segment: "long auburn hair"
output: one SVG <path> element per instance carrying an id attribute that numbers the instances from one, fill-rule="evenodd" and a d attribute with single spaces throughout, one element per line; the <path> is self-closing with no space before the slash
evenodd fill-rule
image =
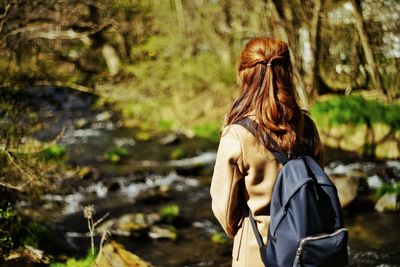
<path id="1" fill-rule="evenodd" d="M 256 138 L 260 143 L 266 143 L 262 137 L 262 132 L 272 133 L 281 149 L 286 152 L 290 152 L 297 141 L 297 136 L 295 126 L 301 117 L 301 110 L 297 102 L 293 82 L 292 66 L 290 60 L 290 56 L 288 47 L 286 43 L 280 40 L 266 37 L 254 38 L 247 42 L 242 52 L 238 62 L 237 75 L 241 83 L 241 89 L 239 97 L 235 100 L 226 116 L 226 124 L 229 125 L 250 114 L 254 114 L 257 122 L 259 126 Z"/>

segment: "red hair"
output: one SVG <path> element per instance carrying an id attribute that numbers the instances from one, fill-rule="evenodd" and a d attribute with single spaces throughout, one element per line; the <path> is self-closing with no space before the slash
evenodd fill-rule
<path id="1" fill-rule="evenodd" d="M 257 139 L 260 143 L 264 143 L 262 136 L 262 132 L 272 133 L 281 149 L 286 152 L 290 152 L 297 141 L 297 135 L 295 130 L 295 126 L 301 117 L 301 110 L 297 102 L 293 82 L 289 50 L 287 44 L 280 40 L 265 37 L 263 38 L 254 38 L 247 42 L 241 54 L 238 64 L 237 75 L 241 82 L 241 91 L 239 97 L 235 100 L 226 117 L 226 124 L 232 124 L 244 117 L 250 114 L 254 114 L 259 125 Z"/>

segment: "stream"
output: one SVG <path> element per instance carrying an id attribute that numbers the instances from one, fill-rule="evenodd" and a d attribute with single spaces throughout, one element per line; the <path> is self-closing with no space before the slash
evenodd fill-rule
<path id="1" fill-rule="evenodd" d="M 212 234 L 223 231 L 211 212 L 209 189 L 217 144 L 201 138 L 190 138 L 178 133 L 161 135 L 145 140 L 138 138 L 141 134 L 139 129 L 122 127 L 117 115 L 107 111 L 91 108 L 96 100 L 93 95 L 79 92 L 65 88 L 46 88 L 30 88 L 26 90 L 30 103 L 37 107 L 37 112 L 45 123 L 35 138 L 44 141 L 50 140 L 64 128 L 64 133 L 58 143 L 65 146 L 68 162 L 77 166 L 88 166 L 92 171 L 89 178 L 65 179 L 59 193 L 44 194 L 38 203 L 19 202 L 19 209 L 32 209 L 43 215 L 60 233 L 58 239 L 54 240 L 53 253 L 65 253 L 69 255 L 84 256 L 90 245 L 90 239 L 84 234 L 88 232 L 87 222 L 83 215 L 83 207 L 90 204 L 94 205 L 96 212 L 94 217 L 96 221 L 108 212 L 107 220 L 129 214 L 139 213 L 150 214 L 158 211 L 167 204 L 177 204 L 180 208 L 179 222 L 176 226 L 179 237 L 175 240 L 155 239 L 148 236 L 113 236 L 109 238 L 118 241 L 128 249 L 156 266 L 231 266 L 231 243 L 223 245 L 211 241 Z M 400 240 L 399 213 L 377 213 L 365 193 L 367 190 L 364 184 L 359 190 L 359 196 L 349 207 L 344 210 L 345 224 L 349 231 L 350 266 L 400 266 Z M 327 172 L 347 175 L 356 168 L 363 171 L 368 181 L 391 179 L 400 180 L 400 161 L 376 162 L 359 161 L 355 162 L 341 161 L 331 161 L 327 166 Z M 129 154 L 116 164 L 107 161 L 104 155 L 115 146 L 124 147 Z M 182 157 L 173 160 L 170 154 L 178 148 L 184 152 Z"/>

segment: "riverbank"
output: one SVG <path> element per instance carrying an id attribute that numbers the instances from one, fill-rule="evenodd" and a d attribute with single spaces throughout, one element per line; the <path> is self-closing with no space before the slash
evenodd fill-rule
<path id="1" fill-rule="evenodd" d="M 231 242 L 224 239 L 224 235 L 210 208 L 209 186 L 217 145 L 215 140 L 191 134 L 186 131 L 163 130 L 137 125 L 128 125 L 112 106 L 103 105 L 99 108 L 97 96 L 81 93 L 65 88 L 46 88 L 40 92 L 35 89 L 27 90 L 30 103 L 34 106 L 39 120 L 45 122 L 33 136 L 41 141 L 51 140 L 63 130 L 56 144 L 65 150 L 64 161 L 75 170 L 70 176 L 55 180 L 59 190 L 43 193 L 40 198 L 33 201 L 26 200 L 17 202 L 17 209 L 45 227 L 41 233 L 47 239 L 38 245 L 53 262 L 63 261 L 71 257 L 80 258 L 86 256 L 90 246 L 87 224 L 87 220 L 83 215 L 83 207 L 94 204 L 94 221 L 109 213 L 98 229 L 106 229 L 113 234 L 107 241 L 114 240 L 124 245 L 126 249 L 133 252 L 156 266 L 230 266 Z M 327 169 L 332 177 L 358 179 L 357 195 L 345 210 L 345 222 L 350 232 L 350 252 L 351 266 L 376 266 L 381 263 L 400 267 L 400 260 L 395 252 L 400 249 L 400 244 L 396 238 L 400 234 L 397 225 L 399 213 L 378 213 L 375 209 L 375 189 L 368 184 L 372 181 L 391 182 L 400 181 L 400 170 L 398 161 L 365 161 L 357 154 L 338 149 L 334 150 L 327 149 Z M 161 218 L 165 213 L 174 215 L 176 219 L 169 221 Z M 101 233 L 95 236 L 96 247 L 100 244 Z M 151 223 L 146 219 L 145 224 L 137 218 L 149 218 L 153 218 Z"/>

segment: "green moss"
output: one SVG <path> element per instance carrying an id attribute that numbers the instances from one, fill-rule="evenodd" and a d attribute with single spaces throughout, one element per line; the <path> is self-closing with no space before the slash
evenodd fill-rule
<path id="1" fill-rule="evenodd" d="M 400 130 L 400 105 L 395 103 L 386 103 L 375 100 L 368 100 L 358 95 L 353 95 L 349 96 L 338 96 L 332 97 L 326 100 L 315 103 L 311 110 L 312 115 L 318 125 L 332 129 L 345 128 L 350 130 L 342 136 L 344 140 L 342 144 L 348 139 L 351 139 L 354 134 L 358 134 L 363 140 L 356 140 L 361 142 L 360 146 L 363 156 L 368 157 L 375 158 L 376 154 L 377 146 L 381 144 L 384 140 L 395 140 L 398 130 Z M 354 133 L 355 129 L 363 129 L 361 136 L 360 132 Z"/>
<path id="2" fill-rule="evenodd" d="M 229 240 L 225 233 L 220 232 L 216 232 L 212 235 L 211 239 L 213 243 L 220 244 L 225 244 L 229 243 Z"/>
<path id="3" fill-rule="evenodd" d="M 168 223 L 172 223 L 176 221 L 180 214 L 180 207 L 176 204 L 168 204 L 160 209 L 160 214 L 163 220 L 167 222 Z"/>
<path id="4" fill-rule="evenodd" d="M 128 151 L 123 147 L 116 147 L 112 148 L 107 152 L 105 156 L 108 161 L 113 163 L 117 163 L 118 162 L 123 158 L 128 156 Z"/>
<path id="5" fill-rule="evenodd" d="M 180 159 L 184 158 L 186 154 L 184 150 L 182 148 L 178 147 L 173 150 L 172 151 L 170 154 L 170 158 L 174 160 Z"/>
<path id="6" fill-rule="evenodd" d="M 40 152 L 40 156 L 45 160 L 58 160 L 62 158 L 65 154 L 66 153 L 65 148 L 65 146 L 56 144 L 53 144 L 44 150 Z"/>
<path id="7" fill-rule="evenodd" d="M 387 193 L 395 193 L 400 194 L 400 182 L 396 182 L 398 183 L 384 183 L 377 189 L 376 193 L 378 196 L 382 196 Z"/>
<path id="8" fill-rule="evenodd" d="M 136 131 L 135 138 L 135 139 L 139 141 L 143 141 L 145 142 L 151 140 L 153 137 L 153 133 L 148 130 L 141 130 L 137 132 Z"/>
<path id="9" fill-rule="evenodd" d="M 400 129 L 400 105 L 393 103 L 386 104 L 375 100 L 367 100 L 361 96 L 355 96 L 342 97 L 340 96 L 333 97 L 325 101 L 318 102 L 312 107 L 311 112 L 314 118 L 319 122 L 323 124 L 327 124 L 330 126 L 347 124 L 350 125 L 363 125 L 369 123 L 380 123 L 388 126 L 395 131 Z"/>
<path id="10" fill-rule="evenodd" d="M 162 131 L 168 131 L 172 129 L 174 122 L 171 120 L 165 119 L 161 119 L 158 124 L 158 128 Z"/>
<path id="11" fill-rule="evenodd" d="M 53 263 L 49 266 L 52 267 L 91 267 L 94 265 L 95 257 L 95 256 L 90 253 L 92 252 L 89 252 L 85 258 L 81 259 L 77 259 L 73 258 L 69 259 L 64 263 Z"/>
<path id="12" fill-rule="evenodd" d="M 219 140 L 220 134 L 220 123 L 214 122 L 210 123 L 197 126 L 194 127 L 194 131 L 196 136 L 209 139 L 216 142 Z"/>

